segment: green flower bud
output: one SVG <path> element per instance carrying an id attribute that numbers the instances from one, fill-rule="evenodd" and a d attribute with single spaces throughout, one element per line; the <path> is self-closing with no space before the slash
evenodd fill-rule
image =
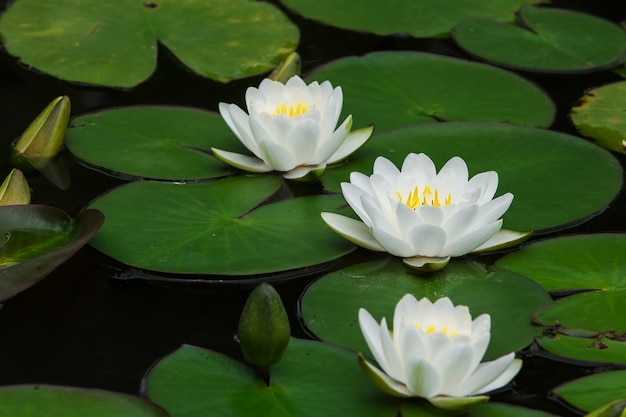
<path id="1" fill-rule="evenodd" d="M 584 417 L 626 417 L 626 400 L 620 399 L 621 400 L 616 400 L 593 411 Z"/>
<path id="2" fill-rule="evenodd" d="M 30 191 L 29 186 L 22 172 L 17 169 L 13 169 L 0 186 L 0 206 L 17 205 L 30 204 Z"/>
<path id="3" fill-rule="evenodd" d="M 297 52 L 292 52 L 272 71 L 268 77 L 269 79 L 280 82 L 284 84 L 292 77 L 295 75 L 299 75 L 301 71 L 301 58 Z"/>
<path id="4" fill-rule="evenodd" d="M 68 124 L 70 112 L 70 99 L 66 96 L 60 96 L 53 100 L 37 117 L 28 127 L 14 145 L 15 150 L 20 154 L 29 158 L 52 158 L 58 153 L 63 143 Z"/>
<path id="5" fill-rule="evenodd" d="M 249 296 L 243 309 L 238 328 L 238 335 L 241 350 L 246 361 L 261 368 L 266 368 L 278 362 L 282 356 L 289 342 L 290 336 L 290 329 L 287 315 L 279 295 L 271 285 L 263 283 L 256 287 Z"/>

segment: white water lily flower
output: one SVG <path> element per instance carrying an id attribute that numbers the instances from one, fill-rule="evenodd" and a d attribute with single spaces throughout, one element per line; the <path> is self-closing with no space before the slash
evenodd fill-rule
<path id="1" fill-rule="evenodd" d="M 293 76 L 285 84 L 265 78 L 257 88 L 251 86 L 246 93 L 246 103 L 249 115 L 235 104 L 219 103 L 219 110 L 226 123 L 239 139 L 255 156 L 250 156 L 212 148 L 214 155 L 225 163 L 249 172 L 260 172 L 279 171 L 284 172 L 284 177 L 290 179 L 298 179 L 306 177 L 318 177 L 324 170 L 327 164 L 338 162 L 347 157 L 367 141 L 373 130 L 372 126 L 350 132 L 353 118 L 349 115 L 340 126 L 336 128 L 343 104 L 343 95 L 340 87 L 333 88 L 329 81 L 313 82 L 307 86 L 299 76 Z"/>
<path id="2" fill-rule="evenodd" d="M 393 320 L 393 331 L 389 330 L 384 317 L 379 325 L 365 309 L 359 309 L 359 325 L 370 350 L 382 371 L 369 363 L 360 355 L 359 360 L 368 377 L 382 390 L 394 396 L 425 398 L 437 407 L 449 409 L 462 408 L 473 403 L 486 401 L 488 397 L 479 395 L 502 387 L 510 382 L 520 369 L 523 361 L 514 358 L 514 353 L 510 353 L 490 362 L 481 362 L 490 341 L 490 315 L 483 314 L 473 320 L 466 306 L 454 306 L 448 297 L 441 298 L 433 303 L 426 298 L 417 301 L 413 295 L 407 294 L 396 305 Z"/>
<path id="3" fill-rule="evenodd" d="M 514 197 L 510 192 L 494 199 L 498 183 L 498 174 L 493 171 L 480 173 L 468 180 L 468 169 L 463 159 L 453 156 L 438 173 L 432 160 L 424 154 L 411 153 L 406 157 L 400 170 L 386 158 L 380 156 L 375 160 L 372 176 L 367 176 L 358 172 L 351 173 L 350 182 L 341 184 L 344 198 L 363 222 L 333 213 L 322 213 L 322 217 L 329 227 L 347 239 L 367 249 L 386 252 L 404 259 L 406 264 L 417 269 L 434 270 L 443 268 L 452 257 L 517 243 L 530 235 L 501 229 L 503 220 L 500 218 L 509 207 Z"/>

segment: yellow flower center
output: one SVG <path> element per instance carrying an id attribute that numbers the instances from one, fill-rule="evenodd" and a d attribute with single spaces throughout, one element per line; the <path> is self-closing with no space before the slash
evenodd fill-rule
<path id="1" fill-rule="evenodd" d="M 437 331 L 442 333 L 447 336 L 450 337 L 456 336 L 458 334 L 458 330 L 450 330 L 447 325 L 444 325 L 438 328 L 435 324 L 431 324 L 427 326 L 423 326 L 419 323 L 415 323 L 416 328 L 421 330 L 427 334 L 431 334 Z"/>
<path id="2" fill-rule="evenodd" d="M 440 207 L 442 204 L 439 199 L 439 190 L 435 188 L 434 193 L 432 191 L 429 185 L 427 183 L 420 196 L 419 186 L 415 186 L 413 190 L 409 192 L 405 202 L 402 195 L 398 190 L 396 193 L 400 201 L 410 208 L 414 210 L 418 207 L 425 205 L 430 205 Z M 449 193 L 443 201 L 443 205 L 450 205 L 452 201 L 451 193 Z"/>
<path id="3" fill-rule="evenodd" d="M 277 105 L 275 109 L 270 115 L 275 116 L 279 114 L 283 114 L 292 117 L 304 114 L 312 105 L 310 104 L 303 104 L 302 102 L 298 102 L 294 107 L 293 103 L 288 105 L 284 103 Z"/>

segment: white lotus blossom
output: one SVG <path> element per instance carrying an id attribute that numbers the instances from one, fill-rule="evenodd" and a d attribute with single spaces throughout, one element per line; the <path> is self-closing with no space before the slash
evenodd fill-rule
<path id="1" fill-rule="evenodd" d="M 251 87 L 247 89 L 246 96 L 247 113 L 235 104 L 219 103 L 219 110 L 226 123 L 244 145 L 254 156 L 240 154 L 212 148 L 214 155 L 225 163 L 249 172 L 282 171 L 285 178 L 294 179 L 317 177 L 325 170 L 326 165 L 341 161 L 365 143 L 369 138 L 373 130 L 371 126 L 351 132 L 352 117 L 348 116 L 340 126 L 336 128 L 342 108 L 343 95 L 340 87 L 333 88 L 330 82 L 313 82 L 307 86 L 299 76 L 293 76 L 285 84 L 265 78 L 257 88 Z"/>
<path id="2" fill-rule="evenodd" d="M 341 184 L 343 196 L 363 222 L 334 213 L 322 213 L 322 217 L 329 227 L 347 239 L 370 250 L 383 251 L 402 258 L 410 266 L 418 269 L 425 266 L 435 269 L 442 269 L 452 257 L 516 243 L 530 235 L 501 229 L 503 222 L 500 218 L 509 207 L 514 197 L 510 192 L 494 199 L 498 183 L 498 174 L 493 171 L 480 173 L 469 179 L 467 164 L 459 157 L 452 157 L 438 173 L 432 160 L 424 154 L 411 153 L 406 157 L 400 170 L 386 158 L 378 157 L 374 162 L 373 175 L 367 176 L 358 172 L 351 173 L 350 182 Z"/>
<path id="3" fill-rule="evenodd" d="M 382 371 L 369 363 L 360 354 L 359 361 L 369 378 L 382 390 L 392 395 L 403 397 L 423 397 L 437 407 L 452 409 L 461 408 L 473 403 L 486 401 L 489 397 L 479 395 L 502 387 L 510 382 L 520 369 L 523 361 L 514 358 L 514 353 L 510 353 L 490 362 L 481 362 L 490 341 L 490 316 L 484 313 L 472 321 L 468 307 L 459 305 L 455 307 L 448 297 L 440 298 L 433 303 L 425 297 L 418 301 L 413 295 L 407 294 L 396 305 L 393 320 L 393 331 L 390 331 L 384 318 L 379 323 L 364 309 L 359 310 L 359 325 L 370 350 Z"/>

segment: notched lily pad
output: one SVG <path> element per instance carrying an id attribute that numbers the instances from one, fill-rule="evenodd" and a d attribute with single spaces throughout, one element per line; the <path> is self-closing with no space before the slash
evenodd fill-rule
<path id="1" fill-rule="evenodd" d="M 615 371 L 600 373 L 577 379 L 566 383 L 553 390 L 556 395 L 573 406 L 581 410 L 588 412 L 595 410 L 613 401 L 625 399 L 626 385 L 626 370 Z"/>
<path id="2" fill-rule="evenodd" d="M 190 108 L 162 107 L 130 107 L 104 111 L 75 118 L 66 136 L 66 144 L 70 151 L 88 164 L 118 175 L 144 178 L 168 180 L 191 180 L 217 177 L 226 175 L 228 171 L 225 165 L 211 155 L 210 147 L 226 148 L 241 152 L 245 149 L 233 134 L 220 116 L 214 113 Z"/>
<path id="3" fill-rule="evenodd" d="M 127 184 L 100 197 L 90 205 L 101 210 L 107 215 L 107 222 L 91 243 L 93 247 L 126 264 L 148 270 L 182 274 L 214 274 L 231 276 L 260 274 L 302 268 L 331 261 L 352 251 L 355 247 L 325 226 L 319 213 L 326 210 L 334 210 L 346 203 L 338 196 L 323 195 L 297 198 L 263 205 L 280 187 L 280 178 L 270 175 L 232 177 L 212 182 L 183 184 L 143 181 Z"/>
<path id="4" fill-rule="evenodd" d="M 503 66 L 531 71 L 547 72 L 587 72 L 601 70 L 619 65 L 626 57 L 626 34 L 620 27 L 602 19 L 590 15 L 562 9 L 540 8 L 525 6 L 519 10 L 519 25 L 508 24 L 485 19 L 473 18 L 464 21 L 455 27 L 452 33 L 457 44 L 467 52 L 480 58 Z"/>
<path id="5" fill-rule="evenodd" d="M 357 125 L 375 123 L 377 132 L 393 128 L 421 123 L 440 121 L 484 120 L 539 127 L 547 127 L 552 123 L 555 110 L 554 105 L 548 96 L 534 85 L 511 73 L 488 65 L 427 53 L 402 51 L 404 52 L 374 52 L 361 57 L 349 57 L 334 61 L 317 69 L 308 76 L 306 80 L 332 80 L 334 85 L 341 85 L 344 95 L 342 119 L 351 113 Z"/>
<path id="6" fill-rule="evenodd" d="M 37 283 L 86 244 L 102 225 L 105 217 L 97 210 L 85 210 L 73 219 L 69 218 L 64 212 L 51 207 L 39 205 L 0 206 L 0 301 L 11 297 Z"/>
<path id="7" fill-rule="evenodd" d="M 30 417 L 35 416 L 58 417 L 117 417 L 122 416 L 145 417 L 169 417 L 168 413 L 156 405 L 141 398 L 128 395 L 100 390 L 46 385 L 18 385 L 0 387 L 0 415 L 15 417 Z"/>
<path id="8" fill-rule="evenodd" d="M 427 277 L 418 275 L 406 268 L 399 259 L 388 257 L 378 261 L 353 266 L 324 276 L 309 287 L 301 300 L 301 310 L 304 323 L 315 335 L 326 342 L 338 344 L 368 354 L 368 349 L 360 330 L 357 318 L 359 308 L 365 308 L 379 321 L 384 315 L 390 323 L 395 306 L 402 296 L 410 292 L 418 298 L 427 297 L 432 300 L 447 296 L 457 305 L 468 305 L 473 318 L 483 313 L 490 313 L 492 320 L 491 340 L 485 359 L 492 359 L 527 346 L 540 331 L 539 327 L 531 325 L 530 320 L 533 311 L 551 301 L 549 294 L 538 285 L 525 277 L 500 270 L 490 271 L 480 264 L 453 259 L 444 270 Z"/>
<path id="9" fill-rule="evenodd" d="M 574 124 L 580 133 L 595 140 L 600 145 L 615 152 L 626 153 L 626 80 L 587 91 L 578 104 L 572 108 L 570 116 Z"/>
<path id="10" fill-rule="evenodd" d="M 543 2 L 539 0 L 502 0 L 486 2 L 478 2 L 471 0 L 396 0 L 391 7 L 381 7 L 380 0 L 360 0 L 357 8 L 351 0 L 281 0 L 283 4 L 305 17 L 321 21 L 327 24 L 343 28 L 369 32 L 381 35 L 388 35 L 396 33 L 406 33 L 415 37 L 435 37 L 446 36 L 455 24 L 469 17 L 481 17 L 493 19 L 500 21 L 512 21 L 516 10 L 523 5 Z"/>
<path id="11" fill-rule="evenodd" d="M 519 251 L 506 256 L 496 262 L 497 266 L 526 276 L 538 282 L 551 292 L 562 293 L 580 292 L 560 299 L 539 309 L 533 316 L 533 320 L 546 328 L 545 335 L 538 339 L 539 344 L 550 352 L 573 359 L 585 361 L 626 363 L 626 306 L 623 302 L 626 292 L 626 264 L 622 261 L 626 248 L 626 234 L 598 234 L 573 236 L 552 239 L 530 244 Z"/>
<path id="12" fill-rule="evenodd" d="M 20 0 L 13 3 L 0 20 L 0 34 L 9 53 L 20 58 L 26 64 L 63 80 L 116 87 L 132 87 L 146 80 L 154 72 L 157 55 L 157 42 L 163 45 L 190 69 L 204 76 L 223 82 L 268 71 L 296 48 L 299 36 L 298 29 L 275 7 L 267 3 L 247 0 L 214 0 L 209 3 L 201 0 L 159 0 L 151 2 L 116 0 L 84 0 L 78 4 L 73 0 L 52 0 L 41 3 L 37 0 Z"/>

